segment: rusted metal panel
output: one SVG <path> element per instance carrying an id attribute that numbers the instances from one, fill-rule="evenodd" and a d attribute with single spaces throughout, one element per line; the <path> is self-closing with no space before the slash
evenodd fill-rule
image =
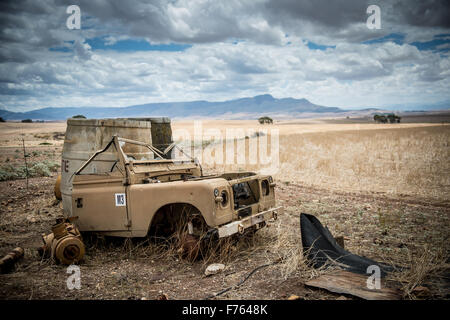
<path id="1" fill-rule="evenodd" d="M 5 273 L 10 272 L 13 268 L 15 263 L 24 256 L 24 249 L 20 247 L 17 247 L 10 252 L 1 259 L 0 260 L 0 273 Z"/>
<path id="2" fill-rule="evenodd" d="M 72 182 L 70 178 L 75 171 L 95 152 L 103 148 L 110 141 L 112 136 L 117 134 L 125 138 L 136 140 L 151 144 L 151 122 L 147 121 L 142 121 L 122 119 L 68 119 L 66 132 L 62 154 L 61 179 L 61 190 L 64 212 L 67 217 L 72 215 L 71 199 L 72 189 Z M 99 156 L 85 169 L 84 173 L 90 173 L 105 172 L 109 171 L 117 159 L 117 156 L 112 149 Z M 149 151 L 146 147 L 128 144 L 124 144 L 123 148 L 125 153 L 137 160 L 144 159 L 148 160 L 153 159 L 153 153 Z"/>

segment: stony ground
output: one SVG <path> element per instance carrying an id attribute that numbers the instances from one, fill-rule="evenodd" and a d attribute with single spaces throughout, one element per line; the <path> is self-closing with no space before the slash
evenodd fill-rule
<path id="1" fill-rule="evenodd" d="M 56 217 L 62 214 L 61 204 L 55 201 L 53 194 L 54 177 L 30 179 L 28 191 L 24 180 L 6 181 L 0 183 L 0 252 L 2 256 L 17 246 L 25 247 L 25 257 L 18 263 L 14 272 L 0 275 L 0 299 L 156 299 L 164 293 L 169 299 L 202 299 L 238 283 L 257 267 L 284 258 L 281 262 L 259 269 L 239 287 L 214 299 L 285 299 L 294 294 L 303 299 L 343 299 L 339 295 L 307 287 L 303 284 L 320 273 L 306 266 L 301 256 L 299 217 L 301 212 L 311 213 L 317 216 L 335 236 L 346 236 L 345 247 L 353 253 L 411 268 L 392 276 L 388 280 L 401 289 L 405 299 L 449 298 L 448 266 L 450 225 L 450 201 L 429 200 L 404 196 L 395 197 L 380 193 L 352 193 L 336 192 L 277 181 L 277 194 L 279 203 L 287 209 L 274 224 L 260 231 L 251 239 L 242 239 L 233 245 L 227 256 L 208 262 L 222 262 L 227 266 L 222 273 L 207 277 L 203 274 L 207 264 L 201 261 L 192 263 L 182 260 L 174 253 L 162 250 L 147 242 L 96 238 L 86 239 L 87 251 L 84 262 L 80 263 L 81 275 L 81 290 L 69 290 L 65 284 L 68 276 L 66 266 L 54 264 L 39 257 L 36 250 L 41 244 L 41 233 L 48 233 Z"/>

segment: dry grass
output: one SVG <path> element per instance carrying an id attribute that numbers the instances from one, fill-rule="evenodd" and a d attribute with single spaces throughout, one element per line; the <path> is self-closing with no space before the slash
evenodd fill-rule
<path id="1" fill-rule="evenodd" d="M 341 190 L 384 192 L 394 194 L 409 194 L 442 199 L 446 199 L 450 193 L 450 130 L 449 125 L 440 127 L 412 128 L 400 130 L 360 131 L 296 135 L 281 137 L 280 146 L 280 159 L 281 165 L 277 177 L 281 180 Z"/>
<path id="2" fill-rule="evenodd" d="M 448 273 L 450 269 L 450 266 L 447 262 L 448 257 L 445 248 L 441 247 L 435 248 L 430 248 L 428 244 L 421 248 L 417 254 L 415 255 L 408 251 L 406 264 L 407 268 L 398 272 L 394 272 L 389 275 L 388 281 L 393 281 L 401 284 L 401 290 L 405 299 L 412 299 L 425 298 L 431 294 L 430 288 L 436 295 L 438 291 L 441 296 L 445 296 L 449 292 L 445 292 L 446 285 L 444 281 L 448 281 Z"/>
<path id="3" fill-rule="evenodd" d="M 427 298 L 420 289 L 424 287 L 430 289 L 432 298 L 448 298 L 448 289 L 440 283 L 450 267 L 446 261 L 449 250 L 450 215 L 448 200 L 450 181 L 449 146 L 450 126 L 395 126 L 362 126 L 359 131 L 355 125 L 295 124 L 280 124 L 280 169 L 275 176 L 277 183 L 277 200 L 286 210 L 275 223 L 251 236 L 225 240 L 214 244 L 201 261 L 183 260 L 175 239 L 162 241 L 103 238 L 84 239 L 87 246 L 86 261 L 82 264 L 84 289 L 78 292 L 64 291 L 65 270 L 62 266 L 35 264 L 38 257 L 30 253 L 24 263 L 19 264 L 17 277 L 13 274 L 3 277 L 9 283 L 0 292 L 0 297 L 51 298 L 49 291 L 57 297 L 89 299 L 154 297 L 161 291 L 167 293 L 170 298 L 199 298 L 236 284 L 257 267 L 276 261 L 280 262 L 259 270 L 245 284 L 220 297 L 224 299 L 283 299 L 294 293 L 306 299 L 335 299 L 334 295 L 308 289 L 303 286 L 304 282 L 326 271 L 308 267 L 302 252 L 299 222 L 300 211 L 314 214 L 336 236 L 346 236 L 345 248 L 353 253 L 407 268 L 390 276 L 388 280 L 401 285 L 405 299 Z M 1 182 L 2 188 L 0 212 L 2 219 L 0 225 L 2 254 L 17 245 L 24 246 L 29 253 L 36 244 L 41 245 L 40 234 L 47 231 L 61 209 L 53 204 L 52 183 L 50 178 L 33 178 L 30 191 L 24 189 L 22 181 Z M 203 272 L 208 263 L 225 263 L 225 272 L 211 277 L 204 277 Z M 259 166 L 205 166 L 205 172 L 229 170 L 259 170 Z M 27 133 L 38 144 L 47 139 L 46 135 L 35 137 L 40 131 Z M 42 268 L 56 278 L 41 277 Z M 5 148 L 9 157 L 15 154 L 14 148 Z M 224 126 L 241 126 L 234 122 Z M 48 150 L 56 150 L 54 145 Z"/>
<path id="4" fill-rule="evenodd" d="M 336 190 L 363 192 L 379 192 L 398 195 L 410 195 L 443 200 L 447 200 L 450 192 L 450 126 L 410 127 L 399 129 L 336 131 L 298 134 L 280 135 L 279 144 L 279 164 L 277 172 L 274 176 L 278 181 L 286 183 L 298 183 L 303 185 L 319 187 Z M 259 171 L 265 167 L 261 165 L 241 165 L 205 164 L 204 167 L 209 171 L 220 172 L 228 170 L 248 170 Z M 249 142 L 247 138 L 245 149 L 246 158 L 248 164 Z M 214 145 L 204 146 L 204 150 L 214 149 Z M 226 146 L 224 145 L 223 150 L 225 155 Z"/>

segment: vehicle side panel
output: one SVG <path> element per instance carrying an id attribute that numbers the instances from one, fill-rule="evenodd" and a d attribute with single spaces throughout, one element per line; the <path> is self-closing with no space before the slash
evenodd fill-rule
<path id="1" fill-rule="evenodd" d="M 223 214 L 218 216 L 216 208 L 218 204 L 215 202 L 214 189 L 219 186 L 226 188 L 227 184 L 224 179 L 209 179 L 211 180 L 191 181 L 178 181 L 161 183 L 139 184 L 129 186 L 128 197 L 129 203 L 129 212 L 132 224 L 131 228 L 133 236 L 142 237 L 146 235 L 154 215 L 162 207 L 168 204 L 179 203 L 187 203 L 197 208 L 202 214 L 207 224 L 211 227 L 215 227 L 222 221 L 224 223 L 232 220 L 232 212 L 228 210 Z"/>

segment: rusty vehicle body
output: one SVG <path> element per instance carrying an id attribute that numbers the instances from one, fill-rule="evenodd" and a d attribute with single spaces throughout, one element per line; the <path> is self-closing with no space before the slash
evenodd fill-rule
<path id="1" fill-rule="evenodd" d="M 232 172 L 215 175 L 204 175 L 200 164 L 194 159 L 183 160 L 169 159 L 165 157 L 177 144 L 172 144 L 163 151 L 155 148 L 151 144 L 122 138 L 115 134 L 105 148 L 94 153 L 72 176 L 73 189 L 71 214 L 78 217 L 76 223 L 80 231 L 85 232 L 92 231 L 111 236 L 126 237 L 144 237 L 150 234 L 162 234 L 168 229 L 173 231 L 173 226 L 182 220 L 186 221 L 188 233 L 194 235 L 201 231 L 212 232 L 220 238 L 264 227 L 268 221 L 274 221 L 284 208 L 276 206 L 274 189 L 275 185 L 271 176 L 258 174 L 251 172 Z M 98 156 L 109 149 L 115 152 L 117 159 L 108 171 L 94 173 L 83 173 L 84 169 Z M 123 151 L 125 146 L 129 144 L 147 148 L 156 155 L 154 160 L 135 160 Z"/>

